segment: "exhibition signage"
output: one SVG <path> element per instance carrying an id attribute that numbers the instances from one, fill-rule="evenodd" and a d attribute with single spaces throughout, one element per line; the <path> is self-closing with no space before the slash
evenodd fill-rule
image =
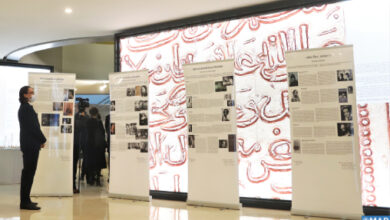
<path id="1" fill-rule="evenodd" d="M 188 197 L 187 204 L 237 209 L 242 206 L 239 202 L 238 181 L 238 157 L 236 149 L 236 121 L 234 75 L 234 60 L 226 60 L 213 62 L 191 64 L 183 66 L 185 78 L 187 98 L 188 127 L 189 169 Z"/>
<path id="2" fill-rule="evenodd" d="M 138 71 L 134 72 L 113 73 L 109 74 L 111 104 L 110 109 L 110 155 L 110 172 L 109 197 L 115 197 L 149 201 L 149 168 L 148 145 L 148 71 Z"/>
<path id="3" fill-rule="evenodd" d="M 75 74 L 55 73 L 29 73 L 29 85 L 34 88 L 36 99 L 32 104 L 37 113 L 42 131 L 47 139 L 46 145 L 40 152 L 37 169 L 32 189 L 31 195 L 36 196 L 73 196 L 72 184 L 73 152 L 74 111 L 75 89 Z"/>
<path id="4" fill-rule="evenodd" d="M 360 179 L 360 169 L 357 115 L 354 67 L 352 46 L 342 46 L 329 48 L 306 50 L 286 53 L 289 91 L 289 104 L 291 120 L 292 166 L 292 213 L 300 215 L 360 219 L 363 213 L 362 209 Z"/>

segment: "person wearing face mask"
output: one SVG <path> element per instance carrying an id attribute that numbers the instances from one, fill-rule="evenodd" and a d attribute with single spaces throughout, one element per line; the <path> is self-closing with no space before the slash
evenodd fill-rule
<path id="1" fill-rule="evenodd" d="M 23 156 L 23 168 L 21 176 L 20 197 L 20 209 L 35 210 L 39 210 L 38 204 L 31 201 L 30 196 L 31 189 L 33 182 L 34 177 L 38 162 L 39 152 L 41 148 L 45 147 L 46 139 L 41 130 L 40 125 L 38 120 L 38 116 L 31 104 L 35 99 L 34 94 L 34 90 L 29 86 L 25 86 L 20 89 L 19 94 L 19 102 L 21 103 L 20 107 L 18 111 L 18 116 L 20 128 L 20 146 Z"/>

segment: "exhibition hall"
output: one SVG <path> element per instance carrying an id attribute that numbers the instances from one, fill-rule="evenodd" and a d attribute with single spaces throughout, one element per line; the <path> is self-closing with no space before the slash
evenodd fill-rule
<path id="1" fill-rule="evenodd" d="M 19 1 L 4 1 L 0 10 L 0 95 L 0 204 L 0 220 L 80 219 L 192 220 L 339 219 L 390 220 L 390 0 L 273 0 L 185 1 L 171 0 L 163 2 L 155 0 L 140 2 L 119 0 L 105 1 L 79 1 L 23 0 Z"/>

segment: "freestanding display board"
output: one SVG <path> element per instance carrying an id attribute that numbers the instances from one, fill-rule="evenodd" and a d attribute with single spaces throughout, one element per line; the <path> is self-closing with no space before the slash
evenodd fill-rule
<path id="1" fill-rule="evenodd" d="M 213 62 L 191 64 L 183 66 L 186 85 L 187 99 L 186 99 L 188 118 L 189 178 L 188 204 L 238 209 L 242 206 L 239 202 L 238 183 L 238 157 L 236 149 L 236 126 L 234 73 L 234 60 L 226 60 Z"/>
<path id="2" fill-rule="evenodd" d="M 36 196 L 73 196 L 72 186 L 73 150 L 74 112 L 75 88 L 75 74 L 53 73 L 29 73 L 29 85 L 34 88 L 36 100 L 32 105 L 37 113 L 41 128 L 47 139 L 46 146 L 40 152 L 37 169 L 32 189 L 31 195 Z"/>
<path id="3" fill-rule="evenodd" d="M 149 177 L 148 136 L 148 71 L 139 71 L 137 72 L 113 73 L 109 74 L 111 103 L 110 116 L 110 141 L 111 143 L 110 148 L 111 152 L 110 159 L 110 178 L 109 193 L 110 197 L 115 197 L 149 201 Z"/>
<path id="4" fill-rule="evenodd" d="M 286 54 L 289 83 L 289 104 L 291 116 L 292 158 L 293 175 L 292 182 L 293 189 L 292 202 L 292 214 L 344 218 L 350 218 L 359 219 L 363 213 L 361 200 L 359 148 L 357 122 L 356 95 L 354 76 L 353 47 L 349 46 L 337 47 L 290 52 Z"/>

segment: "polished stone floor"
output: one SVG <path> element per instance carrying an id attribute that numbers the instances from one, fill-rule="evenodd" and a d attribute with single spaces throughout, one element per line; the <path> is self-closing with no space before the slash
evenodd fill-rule
<path id="1" fill-rule="evenodd" d="M 183 202 L 178 202 L 162 200 L 153 200 L 150 202 L 145 202 L 107 198 L 107 185 L 102 187 L 90 186 L 83 184 L 81 193 L 72 197 L 45 197 L 33 198 L 33 201 L 39 202 L 43 210 L 37 211 L 19 210 L 19 185 L 0 185 L 0 220 L 76 220 L 121 219 L 128 219 L 141 220 L 145 219 L 156 220 L 234 220 L 261 220 L 284 219 L 304 220 L 313 219 L 322 219 L 320 218 L 309 218 L 301 216 L 291 216 L 289 211 L 284 211 L 250 208 L 243 208 L 240 210 L 227 210 L 215 208 L 188 206 Z"/>

